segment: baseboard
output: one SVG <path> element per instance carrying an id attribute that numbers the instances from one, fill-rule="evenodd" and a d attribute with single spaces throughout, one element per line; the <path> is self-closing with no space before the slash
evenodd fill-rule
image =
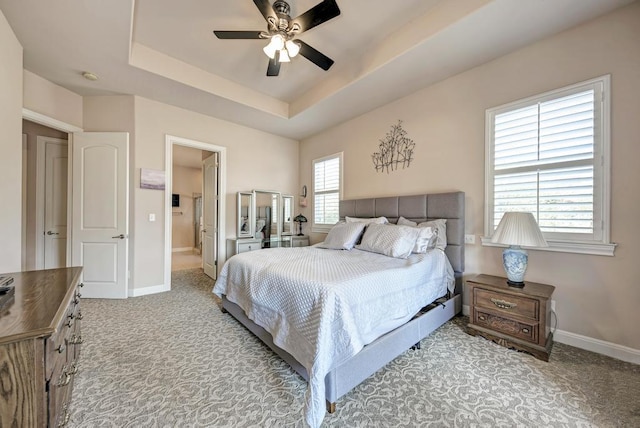
<path id="1" fill-rule="evenodd" d="M 196 249 L 192 247 L 181 247 L 179 248 L 172 248 L 172 252 L 180 252 L 193 251 Z"/>
<path id="2" fill-rule="evenodd" d="M 623 361 L 640 364 L 640 350 L 592 338 L 561 330 L 556 330 L 553 335 L 554 341 L 572 346 L 618 359 Z"/>
<path id="3" fill-rule="evenodd" d="M 553 335 L 554 341 L 607 356 L 627 362 L 640 364 L 640 350 L 616 344 L 561 330 L 556 329 Z M 470 316 L 470 307 L 467 305 L 463 305 L 462 315 Z"/>
<path id="4" fill-rule="evenodd" d="M 161 284 L 161 285 L 130 289 L 128 293 L 129 297 L 136 297 L 170 291 L 170 286 L 164 285 L 166 284 Z"/>

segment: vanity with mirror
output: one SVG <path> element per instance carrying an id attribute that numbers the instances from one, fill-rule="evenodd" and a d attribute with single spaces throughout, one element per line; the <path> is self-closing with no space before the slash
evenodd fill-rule
<path id="1" fill-rule="evenodd" d="M 295 232 L 293 219 L 294 199 L 293 195 L 285 195 L 276 191 L 254 190 L 237 193 L 237 225 L 236 238 L 228 240 L 227 253 L 229 257 L 234 254 L 266 248 L 287 247 L 296 246 L 296 247 L 309 245 L 308 237 L 301 237 L 295 236 Z"/>

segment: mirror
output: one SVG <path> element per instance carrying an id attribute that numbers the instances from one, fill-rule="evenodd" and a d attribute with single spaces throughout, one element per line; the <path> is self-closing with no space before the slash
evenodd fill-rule
<path id="1" fill-rule="evenodd" d="M 290 195 L 282 195 L 282 208 L 283 212 L 282 219 L 282 235 L 292 235 L 294 231 L 293 224 L 293 215 L 292 217 L 293 209 L 294 197 Z"/>
<path id="2" fill-rule="evenodd" d="M 237 213 L 238 217 L 237 222 L 237 238 L 246 237 L 254 237 L 253 227 L 254 225 L 253 216 L 253 200 L 254 196 L 253 193 L 247 192 L 237 192 Z"/>
<path id="3" fill-rule="evenodd" d="M 281 196 L 280 192 L 254 190 L 255 216 L 255 221 L 254 237 L 262 240 L 262 248 L 277 247 L 280 239 L 281 229 L 279 218 L 281 216 L 280 211 L 280 204 Z"/>

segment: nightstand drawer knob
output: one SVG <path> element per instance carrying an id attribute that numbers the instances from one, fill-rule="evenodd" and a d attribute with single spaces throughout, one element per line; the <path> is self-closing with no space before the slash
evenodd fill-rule
<path id="1" fill-rule="evenodd" d="M 486 319 L 487 318 L 483 315 L 479 315 L 478 318 L 480 320 L 485 321 Z"/>
<path id="2" fill-rule="evenodd" d="M 499 308 L 504 309 L 512 309 L 516 307 L 517 305 L 518 304 L 499 299 L 491 298 L 491 302 Z"/>
<path id="3" fill-rule="evenodd" d="M 523 328 L 522 331 L 523 333 L 527 333 L 527 334 L 531 331 L 527 328 Z"/>

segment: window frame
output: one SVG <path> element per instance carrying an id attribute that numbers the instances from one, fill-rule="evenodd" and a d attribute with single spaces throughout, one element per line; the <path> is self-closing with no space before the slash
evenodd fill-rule
<path id="1" fill-rule="evenodd" d="M 491 243 L 491 236 L 497 225 L 493 224 L 494 212 L 494 127 L 496 115 L 521 108 L 526 106 L 559 98 L 581 91 L 593 89 L 596 94 L 595 102 L 600 110 L 600 115 L 594 118 L 594 129 L 595 127 L 593 164 L 594 170 L 594 209 L 593 214 L 594 222 L 601 222 L 597 234 L 599 238 L 580 240 L 563 238 L 544 234 L 549 246 L 544 248 L 535 248 L 539 250 L 598 255 L 613 256 L 616 244 L 610 242 L 610 185 L 611 181 L 610 130 L 611 113 L 610 100 L 611 96 L 610 75 L 606 75 L 567 86 L 485 110 L 485 191 L 484 236 L 482 240 L 482 246 L 503 247 L 503 245 Z M 597 94 L 601 95 L 599 100 Z"/>
<path id="2" fill-rule="evenodd" d="M 315 217 L 315 200 L 316 192 L 315 171 L 315 167 L 317 163 L 323 162 L 337 158 L 339 159 L 339 173 L 338 200 L 341 201 L 343 193 L 343 152 L 338 152 L 333 154 L 312 160 L 312 166 L 311 170 L 312 180 L 311 203 L 311 211 L 312 223 L 311 228 L 312 232 L 321 233 L 328 233 L 333 226 L 333 224 L 317 224 Z M 323 193 L 335 193 L 333 192 L 320 192 Z"/>

